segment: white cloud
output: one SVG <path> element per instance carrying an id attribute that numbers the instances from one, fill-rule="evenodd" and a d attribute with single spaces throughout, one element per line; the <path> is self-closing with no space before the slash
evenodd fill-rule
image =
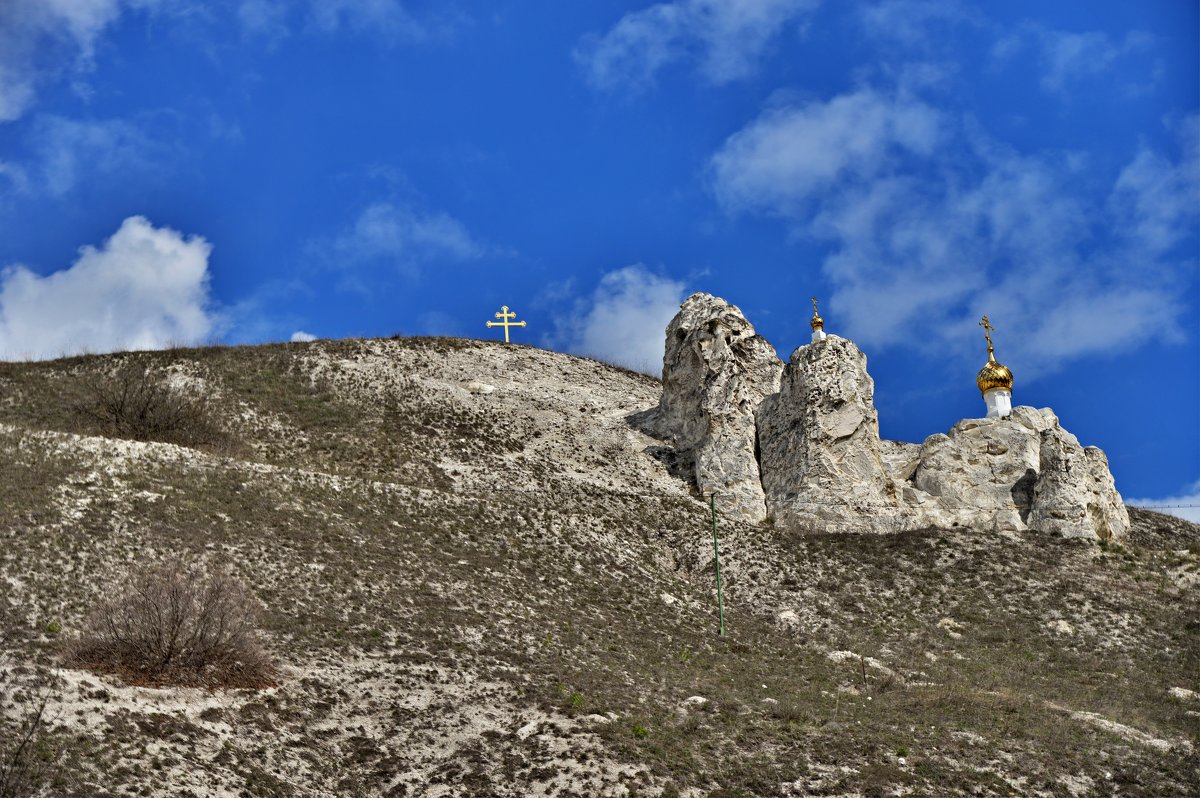
<path id="1" fill-rule="evenodd" d="M 1178 494 L 1157 499 L 1125 499 L 1126 505 L 1146 507 L 1200 524 L 1200 478 Z"/>
<path id="2" fill-rule="evenodd" d="M 48 83 L 69 74 L 77 75 L 91 69 L 96 48 L 107 30 L 115 26 L 126 13 L 143 11 L 176 10 L 189 17 L 204 16 L 210 12 L 194 0 L 0 0 L 0 123 L 20 119 L 35 103 L 39 90 Z M 309 0 L 301 10 L 299 0 L 239 0 L 231 9 L 244 34 L 274 42 L 286 37 L 296 22 L 323 33 L 355 32 L 373 35 L 392 41 L 424 40 L 453 26 L 456 20 L 443 15 L 431 20 L 417 20 L 400 0 Z"/>
<path id="3" fill-rule="evenodd" d="M 850 178 L 864 179 L 875 176 L 900 149 L 926 155 L 934 149 L 940 136 L 938 113 L 927 105 L 909 98 L 886 96 L 866 88 L 851 94 L 838 96 L 829 101 L 769 110 L 743 129 L 732 135 L 711 161 L 717 195 L 728 208 L 794 212 L 812 196 Z"/>
<path id="4" fill-rule="evenodd" d="M 394 39 L 417 40 L 424 38 L 427 33 L 426 27 L 415 19 L 398 0 L 313 0 L 310 11 L 315 27 L 325 32 L 336 32 L 345 28 L 355 32 L 366 32 L 378 34 Z"/>
<path id="5" fill-rule="evenodd" d="M 1196 146 L 1184 145 L 1181 159 L 1141 152 L 1114 182 L 1112 199 L 1099 202 L 1079 171 L 1081 161 L 1059 155 L 1025 156 L 1001 147 L 919 103 L 864 89 L 819 103 L 768 111 L 731 137 L 711 160 L 715 194 L 727 208 L 780 215 L 799 233 L 830 246 L 822 270 L 834 289 L 826 316 L 829 329 L 843 331 L 866 346 L 913 345 L 978 357 L 976 320 L 985 312 L 996 322 L 998 352 L 1022 379 L 1050 371 L 1073 358 L 1135 348 L 1150 340 L 1178 340 L 1181 306 L 1178 265 L 1168 259 L 1168 248 L 1195 232 Z"/>
<path id="6" fill-rule="evenodd" d="M 164 0 L 3 0 L 0 4 L 0 122 L 10 121 L 21 117 L 34 103 L 39 86 L 69 65 L 76 69 L 89 68 L 96 41 L 106 28 L 112 24 L 128 9 L 147 9 L 158 5 Z"/>
<path id="7" fill-rule="evenodd" d="M 0 359 L 42 359 L 80 352 L 152 349 L 203 342 L 214 333 L 218 320 L 210 308 L 208 289 L 208 258 L 212 247 L 198 235 L 186 238 L 172 229 L 155 227 L 141 216 L 127 218 L 115 234 L 99 248 L 83 247 L 77 260 L 68 268 L 41 277 L 22 265 L 11 265 L 0 271 Z"/>
<path id="8" fill-rule="evenodd" d="M 246 37 L 263 39 L 272 46 L 297 31 L 330 35 L 346 33 L 371 37 L 386 44 L 417 43 L 443 39 L 460 27 L 465 17 L 450 4 L 434 4 L 421 8 L 417 15 L 409 11 L 410 3 L 405 0 L 238 0 L 236 8 L 237 21 Z"/>
<path id="9" fill-rule="evenodd" d="M 136 179 L 142 183 L 162 176 L 167 170 L 165 166 L 179 159 L 183 153 L 171 143 L 172 133 L 161 128 L 173 128 L 178 118 L 169 112 L 138 115 L 131 119 L 73 119 L 47 114 L 37 115 L 25 125 L 26 156 L 20 163 L 0 161 L 0 200 L 25 195 L 60 197 L 68 195 L 82 183 Z M 153 135 L 146 131 L 159 128 Z"/>
<path id="10" fill-rule="evenodd" d="M 19 193 L 27 191 L 31 185 L 27 169 L 17 163 L 0 161 L 0 197 L 4 196 L 8 191 L 14 191 Z"/>
<path id="11" fill-rule="evenodd" d="M 1122 172 L 1116 182 L 1111 198 L 1114 214 L 1125 220 L 1129 236 L 1147 249 L 1157 252 L 1167 251 L 1188 233 L 1200 204 L 1200 115 L 1194 114 L 1174 125 L 1182 150 L 1180 159 L 1175 162 L 1143 146 L 1134 159 Z"/>
<path id="12" fill-rule="evenodd" d="M 664 348 L 666 327 L 677 312 L 683 299 L 684 287 L 682 282 L 653 274 L 639 264 L 608 272 L 602 278 L 590 299 L 577 301 L 572 316 L 557 318 L 557 335 L 554 342 L 572 352 L 647 373 L 660 374 Z"/>
<path id="13" fill-rule="evenodd" d="M 290 342 L 298 342 L 305 343 L 317 340 L 317 336 L 307 332 L 298 330 L 293 333 L 290 338 Z"/>
<path id="14" fill-rule="evenodd" d="M 329 261 L 331 266 L 340 267 L 385 263 L 413 275 L 422 264 L 436 262 L 459 262 L 481 258 L 488 249 L 475 240 L 462 223 L 444 213 L 426 213 L 408 206 L 382 202 L 370 205 L 362 212 L 352 226 L 332 238 L 317 241 L 311 249 L 315 257 Z"/>
<path id="15" fill-rule="evenodd" d="M 956 0 L 885 0 L 877 3 L 865 4 L 859 8 L 859 18 L 866 32 L 876 38 L 892 40 L 910 47 L 927 46 L 945 36 L 954 26 L 965 25 L 977 26 L 984 23 L 979 12 Z"/>
<path id="16" fill-rule="evenodd" d="M 1131 56 L 1151 51 L 1154 41 L 1150 35 L 1139 31 L 1131 31 L 1119 43 L 1101 31 L 1073 32 L 1053 30 L 1036 23 L 1025 23 L 1016 31 L 998 40 L 992 50 L 993 58 L 1000 63 L 1008 62 L 1028 50 L 1032 50 L 1038 58 L 1042 69 L 1041 87 L 1049 93 L 1065 95 L 1076 82 L 1110 72 L 1118 63 Z M 1125 87 L 1130 90 L 1144 90 L 1145 86 L 1131 85 Z M 1146 81 L 1152 81 L 1155 76 L 1148 73 Z"/>
<path id="17" fill-rule="evenodd" d="M 31 135 L 35 157 L 30 165 L 33 179 L 28 187 L 57 196 L 68 194 L 85 175 L 91 178 L 106 178 L 117 174 L 144 173 L 151 171 L 154 163 L 162 159 L 167 148 L 146 135 L 138 125 L 130 121 L 118 119 L 100 120 L 75 120 L 52 115 L 46 115 L 35 118 Z"/>
<path id="18" fill-rule="evenodd" d="M 252 37 L 262 37 L 271 42 L 275 42 L 286 37 L 289 33 L 288 15 L 289 7 L 283 0 L 241 0 L 237 8 L 237 17 L 244 33 Z"/>
<path id="19" fill-rule="evenodd" d="M 606 34 L 586 36 L 575 52 L 576 61 L 585 69 L 589 82 L 597 88 L 609 89 L 628 84 L 637 87 L 652 82 L 659 69 L 672 62 L 686 59 L 697 61 L 702 74 L 713 84 L 722 84 L 747 77 L 773 40 L 789 25 L 797 22 L 817 5 L 817 0 L 674 0 L 624 15 Z"/>

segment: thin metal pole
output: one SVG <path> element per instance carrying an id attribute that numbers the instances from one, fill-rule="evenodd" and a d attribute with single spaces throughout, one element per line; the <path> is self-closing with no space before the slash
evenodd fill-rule
<path id="1" fill-rule="evenodd" d="M 725 631 L 723 604 L 722 585 L 719 555 L 719 546 L 715 506 L 715 500 L 716 492 L 710 494 L 712 526 L 714 545 L 719 615 L 719 635 L 724 637 Z"/>

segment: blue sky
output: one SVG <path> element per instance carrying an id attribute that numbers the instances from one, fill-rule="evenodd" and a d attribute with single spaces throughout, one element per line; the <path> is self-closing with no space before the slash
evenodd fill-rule
<path id="1" fill-rule="evenodd" d="M 927 0 L 675 0 L 671 2 L 420 2 L 413 0 L 0 0 L 0 358 L 15 359 L 205 342 L 243 343 L 321 337 L 439 334 L 496 337 L 482 325 L 504 303 L 530 323 L 514 339 L 654 370 L 661 360 L 663 328 L 685 295 L 702 289 L 735 302 L 784 357 L 808 338 L 809 295 L 819 296 L 829 330 L 856 340 L 868 355 L 884 437 L 918 441 L 984 409 L 972 378 L 986 356 L 978 316 L 990 314 L 999 358 L 1016 373 L 1015 403 L 1052 407 L 1083 443 L 1102 446 L 1126 498 L 1193 501 L 1200 492 L 1200 278 L 1200 106 L 1197 7 L 1184 0 L 973 4 Z"/>

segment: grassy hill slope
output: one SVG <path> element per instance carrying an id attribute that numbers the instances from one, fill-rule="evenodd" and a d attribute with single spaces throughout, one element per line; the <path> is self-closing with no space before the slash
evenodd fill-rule
<path id="1" fill-rule="evenodd" d="M 230 566 L 264 604 L 264 642 L 283 670 L 278 686 L 263 690 L 150 689 L 59 666 L 50 742 L 67 749 L 52 770 L 52 795 L 498 795 L 1186 795 L 1200 779 L 1200 682 L 1200 533 L 1196 526 L 1137 510 L 1131 545 L 1107 548 L 1035 534 L 1002 536 L 931 530 L 876 538 L 720 523 L 728 635 L 718 637 L 709 508 L 675 471 L 668 446 L 638 430 L 629 417 L 658 403 L 658 382 L 598 363 L 525 347 L 451 339 L 399 339 L 181 350 L 0 365 L 0 656 L 10 687 L 34 663 L 61 666 L 63 645 L 77 635 L 90 607 L 121 588 L 126 569 L 176 555 Z M 147 365 L 188 395 L 204 396 L 229 435 L 198 447 L 114 439 L 74 409 L 89 397 L 89 380 L 132 361 Z M 0 683 L 0 710 L 12 719 L 25 705 Z"/>

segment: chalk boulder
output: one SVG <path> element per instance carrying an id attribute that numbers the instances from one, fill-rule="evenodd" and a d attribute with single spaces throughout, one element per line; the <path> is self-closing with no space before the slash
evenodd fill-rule
<path id="1" fill-rule="evenodd" d="M 657 433 L 673 440 L 677 453 L 693 461 L 696 484 L 702 492 L 718 491 L 723 514 L 755 523 L 765 520 L 766 508 L 756 454 L 755 411 L 765 397 L 778 391 L 782 362 L 771 345 L 757 333 L 738 308 L 709 294 L 697 293 L 688 298 L 667 328 L 663 368 L 663 396 L 650 422 Z"/>

